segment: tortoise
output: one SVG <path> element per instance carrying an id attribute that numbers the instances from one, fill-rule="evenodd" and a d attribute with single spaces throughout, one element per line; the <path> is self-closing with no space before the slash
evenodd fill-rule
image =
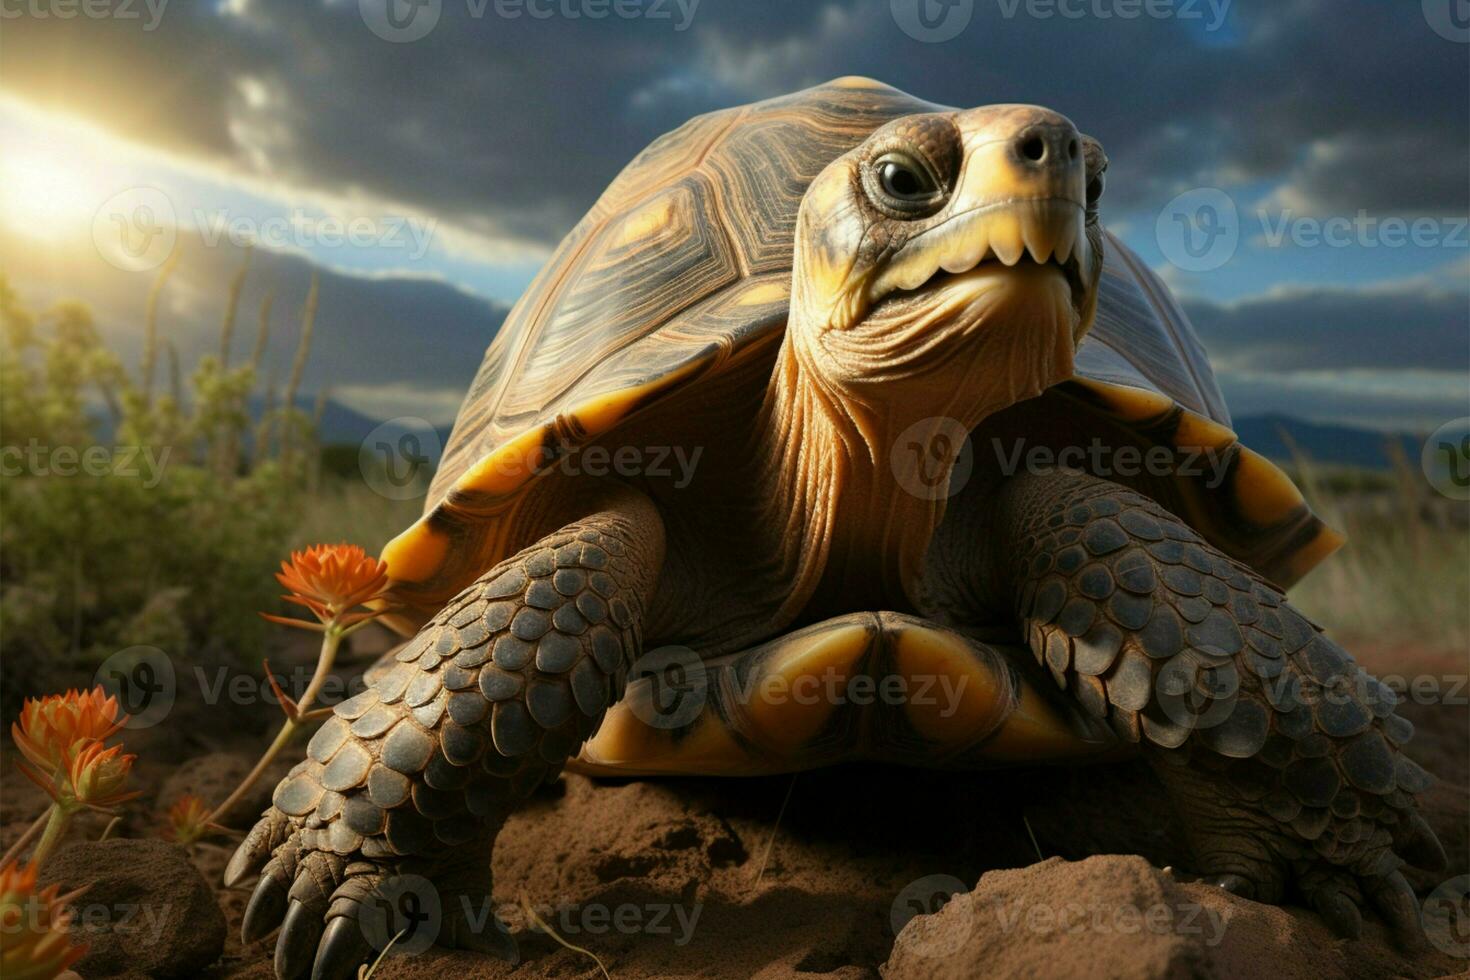
<path id="1" fill-rule="evenodd" d="M 406 638 L 319 730 L 229 864 L 226 885 L 261 872 L 242 924 L 247 943 L 282 925 L 274 960 L 278 976 L 347 977 L 370 951 L 364 911 L 408 875 L 429 882 L 443 900 L 438 942 L 514 957 L 509 931 L 456 909 L 488 908 L 492 841 L 518 802 L 566 766 L 589 773 L 750 775 L 862 760 L 956 769 L 1144 756 L 1172 796 L 1205 878 L 1257 901 L 1307 900 L 1339 932 L 1356 934 L 1369 901 L 1400 930 L 1415 929 L 1416 903 L 1401 866 L 1442 867 L 1444 852 L 1414 803 L 1431 778 L 1402 752 L 1413 726 L 1394 712 L 1397 698 L 1285 599 L 1283 591 L 1342 543 L 1280 470 L 1238 442 L 1201 344 L 1162 281 L 1098 222 L 1107 156 L 1060 113 L 1026 104 L 951 110 L 864 78 L 845 78 L 787 96 L 700 116 L 649 145 L 611 184 L 507 316 L 470 387 L 419 520 L 384 549 L 397 602 L 388 619 Z"/>

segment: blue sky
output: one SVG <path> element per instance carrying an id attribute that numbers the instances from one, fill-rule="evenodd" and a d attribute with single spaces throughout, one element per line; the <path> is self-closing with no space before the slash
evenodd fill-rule
<path id="1" fill-rule="evenodd" d="M 227 276 L 247 235 L 284 261 L 337 274 L 344 295 L 408 283 L 423 304 L 434 282 L 457 315 L 485 318 L 483 341 L 457 322 L 439 342 L 470 363 L 501 313 L 618 169 L 651 139 L 699 112 L 779 94 L 843 74 L 869 74 L 930 100 L 957 105 L 1026 100 L 1058 108 L 1105 144 L 1112 162 L 1103 219 L 1167 278 L 1198 322 L 1237 415 L 1276 411 L 1379 427 L 1429 428 L 1470 411 L 1470 46 L 1452 5 L 1382 0 L 739 0 L 434 0 L 415 9 L 398 0 L 223 0 L 211 4 L 156 3 L 135 17 L 59 18 L 43 2 L 0 24 L 0 124 L 7 137 L 0 169 L 0 251 L 17 286 L 38 305 L 65 294 L 95 301 L 124 348 L 150 269 L 85 268 L 97 264 L 96 223 L 115 200 L 155 202 L 150 213 L 206 246 L 175 306 L 181 346 L 207 348 L 216 313 L 211 277 Z M 374 322 L 370 304 L 356 303 L 354 357 L 332 364 L 332 385 L 357 407 L 381 415 L 421 400 L 426 417 L 449 416 L 474 364 L 389 379 L 372 351 L 407 329 L 436 344 L 434 312 L 417 324 Z M 391 380 L 396 395 L 374 397 Z"/>

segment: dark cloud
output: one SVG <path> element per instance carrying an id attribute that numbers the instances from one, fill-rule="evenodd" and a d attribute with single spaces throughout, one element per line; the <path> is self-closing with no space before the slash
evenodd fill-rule
<path id="1" fill-rule="evenodd" d="M 849 73 L 868 73 L 936 101 L 967 105 L 998 101 L 1037 101 L 1060 108 L 1105 142 L 1113 159 L 1112 206 L 1122 209 L 1161 202 L 1183 187 L 1248 179 L 1287 181 L 1296 199 L 1334 210 L 1449 211 L 1466 208 L 1468 48 L 1433 33 L 1416 4 L 1360 0 L 1296 0 L 1232 5 L 1224 28 L 1208 32 L 1209 3 L 1189 4 L 1207 20 L 1032 17 L 1028 0 L 976 0 L 969 28 L 952 41 L 925 45 L 901 33 L 882 0 L 802 4 L 785 0 L 701 0 L 689 30 L 675 31 L 676 19 L 506 19 L 469 16 L 470 0 L 444 0 L 441 23 L 421 42 L 388 44 L 366 29 L 355 1 L 235 0 L 230 3 L 169 4 L 157 30 L 144 33 L 138 21 L 7 20 L 4 86 L 32 101 L 63 105 L 135 140 L 209 160 L 243 174 L 309 189 L 393 199 L 492 238 L 554 242 L 643 144 L 691 115 Z"/>
<path id="2" fill-rule="evenodd" d="M 1457 290 L 1427 279 L 1413 279 L 1367 288 L 1329 287 L 1286 287 L 1226 305 L 1188 296 L 1182 302 L 1217 366 L 1238 371 L 1280 372 L 1361 369 L 1416 369 L 1457 372 L 1464 378 L 1470 370 L 1470 314 L 1463 289 Z"/>

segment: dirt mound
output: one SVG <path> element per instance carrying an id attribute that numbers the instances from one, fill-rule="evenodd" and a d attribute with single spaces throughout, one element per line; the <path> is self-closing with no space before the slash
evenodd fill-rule
<path id="1" fill-rule="evenodd" d="M 984 977 L 1095 976 L 1144 980 L 1202 977 L 1304 980 L 1326 977 L 1438 976 L 1454 972 L 1465 964 L 1434 949 L 1404 953 L 1391 944 L 1378 924 L 1368 924 L 1361 939 L 1347 942 L 1332 935 L 1314 915 L 1242 900 L 1206 884 L 1181 882 L 1137 856 L 1107 855 L 1072 863 L 1056 858 L 1026 868 L 986 873 L 972 891 L 953 896 L 937 914 L 915 916 L 900 933 L 881 975 L 887 980 L 969 980 Z"/>

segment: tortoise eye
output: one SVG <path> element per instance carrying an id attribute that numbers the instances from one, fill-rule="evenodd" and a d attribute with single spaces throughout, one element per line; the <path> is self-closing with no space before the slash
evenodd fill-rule
<path id="1" fill-rule="evenodd" d="M 884 153 L 873 165 L 873 169 L 878 170 L 878 184 L 886 195 L 904 203 L 918 203 L 939 190 L 927 168 L 906 153 Z"/>
<path id="2" fill-rule="evenodd" d="M 872 163 L 872 172 L 875 178 L 876 189 L 881 197 L 880 203 L 905 215 L 928 209 L 939 194 L 940 189 L 929 168 L 907 153 L 890 150 Z"/>

